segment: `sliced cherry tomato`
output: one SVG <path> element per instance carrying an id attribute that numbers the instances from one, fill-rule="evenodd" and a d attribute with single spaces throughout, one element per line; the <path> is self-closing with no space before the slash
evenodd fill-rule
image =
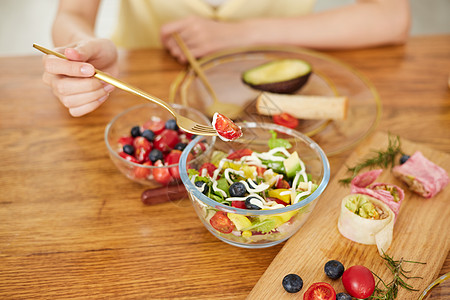
<path id="1" fill-rule="evenodd" d="M 332 286 L 330 284 L 323 282 L 316 282 L 318 283 L 313 283 L 304 294 L 303 297 L 304 300 L 335 300 L 336 298 L 336 293 Z"/>
<path id="2" fill-rule="evenodd" d="M 237 160 L 241 158 L 242 157 L 251 155 L 253 152 L 252 150 L 247 148 L 242 148 L 244 149 L 239 149 L 235 151 L 227 156 L 227 159 L 233 160 Z"/>
<path id="3" fill-rule="evenodd" d="M 125 159 L 131 162 L 135 163 L 139 163 L 135 157 L 126 153 L 122 151 L 120 153 L 119 151 L 119 156 L 120 156 Z"/>
<path id="4" fill-rule="evenodd" d="M 375 282 L 374 277 L 372 273 L 369 269 L 364 266 L 360 265 L 355 265 L 345 270 L 342 276 L 342 282 L 347 292 L 352 296 L 360 299 L 364 299 L 372 295 L 374 291 L 375 287 Z"/>
<path id="5" fill-rule="evenodd" d="M 236 208 L 247 209 L 246 204 L 245 206 L 245 201 L 232 201 L 231 206 Z"/>
<path id="6" fill-rule="evenodd" d="M 205 169 L 207 170 L 207 174 L 211 177 L 213 177 L 213 172 L 217 169 L 215 165 L 211 163 L 207 162 L 200 167 L 199 172 L 200 176 L 203 172 L 203 169 Z"/>
<path id="7" fill-rule="evenodd" d="M 299 123 L 298 119 L 294 117 L 287 113 L 283 113 L 278 115 L 273 115 L 273 120 L 275 124 L 276 124 L 290 128 L 294 128 L 293 129 L 297 127 Z"/>
<path id="8" fill-rule="evenodd" d="M 146 178 L 151 174 L 152 170 L 149 168 L 140 167 L 136 167 L 134 170 L 134 177 L 139 179 Z M 151 161 L 147 161 L 142 164 L 144 166 L 151 166 L 152 164 L 152 162 Z"/>
<path id="9" fill-rule="evenodd" d="M 148 121 L 144 123 L 142 127 L 143 127 L 144 131 L 146 129 L 152 130 L 155 134 L 156 135 L 160 134 L 165 128 L 165 121 L 158 117 L 152 117 L 151 120 Z"/>
<path id="10" fill-rule="evenodd" d="M 163 168 L 157 168 L 153 169 L 153 176 L 156 181 L 164 185 L 166 185 L 172 180 L 172 176 L 170 175 L 169 170 L 169 169 L 165 167 Z M 159 166 L 164 166 L 164 165 L 161 160 L 159 160 L 155 162 L 154 166 L 161 167 Z"/>
<path id="11" fill-rule="evenodd" d="M 217 211 L 214 216 L 210 219 L 210 224 L 217 230 L 222 233 L 231 233 L 234 228 L 234 226 L 233 222 L 229 219 L 226 213 L 222 211 Z"/>
<path id="12" fill-rule="evenodd" d="M 177 131 L 169 129 L 164 129 L 155 139 L 153 142 L 154 148 L 155 148 L 163 152 L 169 152 L 176 144 L 180 142 L 180 140 Z"/>
<path id="13" fill-rule="evenodd" d="M 148 156 L 150 152 L 152 149 L 152 144 L 145 138 L 141 136 L 139 136 L 134 139 L 133 145 L 135 149 L 134 157 L 140 162 L 144 162 L 149 160 Z"/>
<path id="14" fill-rule="evenodd" d="M 226 141 L 233 140 L 234 140 L 242 136 L 242 131 L 240 127 L 235 124 L 232 120 L 225 116 L 221 114 L 216 112 L 213 117 L 213 119 L 212 124 L 221 139 Z"/>
<path id="15" fill-rule="evenodd" d="M 119 143 L 121 148 L 125 145 L 127 144 L 129 145 L 133 145 L 134 139 L 133 137 L 129 136 L 123 136 L 119 138 L 118 143 Z"/>
<path id="16" fill-rule="evenodd" d="M 173 150 L 166 156 L 165 161 L 167 165 L 169 165 L 178 164 L 179 162 L 182 151 L 178 150 Z M 177 179 L 181 179 L 180 178 L 179 168 L 178 165 L 169 168 L 169 172 L 171 176 Z"/>
<path id="17" fill-rule="evenodd" d="M 289 183 L 285 180 L 283 179 L 279 179 L 276 184 L 275 187 L 278 189 L 289 189 L 290 187 Z"/>

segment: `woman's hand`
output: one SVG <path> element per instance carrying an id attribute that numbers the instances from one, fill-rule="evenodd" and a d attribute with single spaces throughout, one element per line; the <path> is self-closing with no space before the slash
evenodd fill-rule
<path id="1" fill-rule="evenodd" d="M 183 40 L 193 55 L 198 58 L 216 51 L 222 50 L 228 48 L 240 46 L 250 43 L 251 35 L 243 28 L 244 22 L 226 22 L 216 21 L 195 16 L 165 24 L 161 29 L 161 39 L 164 46 L 179 62 L 186 63 L 186 58 L 171 35 L 177 32 Z"/>
<path id="2" fill-rule="evenodd" d="M 82 116 L 91 112 L 100 106 L 108 97 L 114 87 L 101 81 L 93 77 L 96 68 L 114 76 L 118 74 L 117 50 L 114 44 L 110 40 L 94 38 L 87 40 L 65 47 L 54 49 L 56 51 L 64 54 L 69 60 L 62 59 L 51 55 L 45 55 L 43 59 L 44 68 L 43 81 L 53 89 L 53 92 L 74 117 Z"/>

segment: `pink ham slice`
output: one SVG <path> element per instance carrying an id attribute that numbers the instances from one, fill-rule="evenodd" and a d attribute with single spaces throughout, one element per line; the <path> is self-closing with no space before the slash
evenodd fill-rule
<path id="1" fill-rule="evenodd" d="M 441 190 L 449 183 L 449 178 L 445 170 L 427 159 L 420 151 L 417 151 L 403 164 L 393 168 L 393 175 L 406 183 L 411 190 L 426 198 L 430 198 L 437 194 Z"/>
<path id="2" fill-rule="evenodd" d="M 397 186 L 392 184 L 380 183 L 375 183 L 375 181 L 383 171 L 383 169 L 379 169 L 366 172 L 359 175 L 354 178 L 351 183 L 351 194 L 364 194 L 370 196 L 379 200 L 385 203 L 394 213 L 397 218 L 399 212 L 401 204 L 404 198 L 404 192 L 401 188 Z M 397 202 L 394 197 L 389 190 L 396 190 L 398 197 Z"/>

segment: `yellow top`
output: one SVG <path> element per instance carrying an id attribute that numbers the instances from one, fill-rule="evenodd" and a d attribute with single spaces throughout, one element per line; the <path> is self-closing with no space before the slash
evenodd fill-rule
<path id="1" fill-rule="evenodd" d="M 261 17 L 288 17 L 304 15 L 310 13 L 313 9 L 315 0 L 227 0 L 217 6 L 212 6 L 205 0 L 122 0 L 120 7 L 118 25 L 112 37 L 117 46 L 125 48 L 136 48 L 161 47 L 161 43 L 159 34 L 160 28 L 163 24 L 190 16 L 195 15 L 218 20 L 230 21 Z"/>

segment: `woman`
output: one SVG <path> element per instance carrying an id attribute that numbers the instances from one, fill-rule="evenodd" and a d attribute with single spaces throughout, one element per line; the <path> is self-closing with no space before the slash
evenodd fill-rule
<path id="1" fill-rule="evenodd" d="M 321 50 L 352 49 L 405 43 L 409 33 L 410 23 L 409 0 L 360 0 L 351 5 L 328 11 L 312 14 L 314 0 L 169 0 L 138 0 L 122 1 L 120 11 L 118 26 L 113 36 L 113 41 L 96 37 L 94 32 L 96 18 L 100 0 L 60 0 L 59 8 L 53 26 L 52 34 L 55 46 L 71 60 L 67 61 L 51 56 L 44 56 L 44 82 L 52 87 L 54 93 L 67 108 L 72 116 L 82 116 L 96 109 L 106 100 L 114 87 L 92 77 L 96 68 L 114 75 L 118 75 L 117 52 L 116 45 L 129 48 L 150 47 L 164 47 L 183 64 L 187 61 L 172 37 L 172 33 L 177 32 L 185 42 L 195 57 L 199 57 L 228 48 L 259 45 L 281 45 L 298 46 Z"/>

